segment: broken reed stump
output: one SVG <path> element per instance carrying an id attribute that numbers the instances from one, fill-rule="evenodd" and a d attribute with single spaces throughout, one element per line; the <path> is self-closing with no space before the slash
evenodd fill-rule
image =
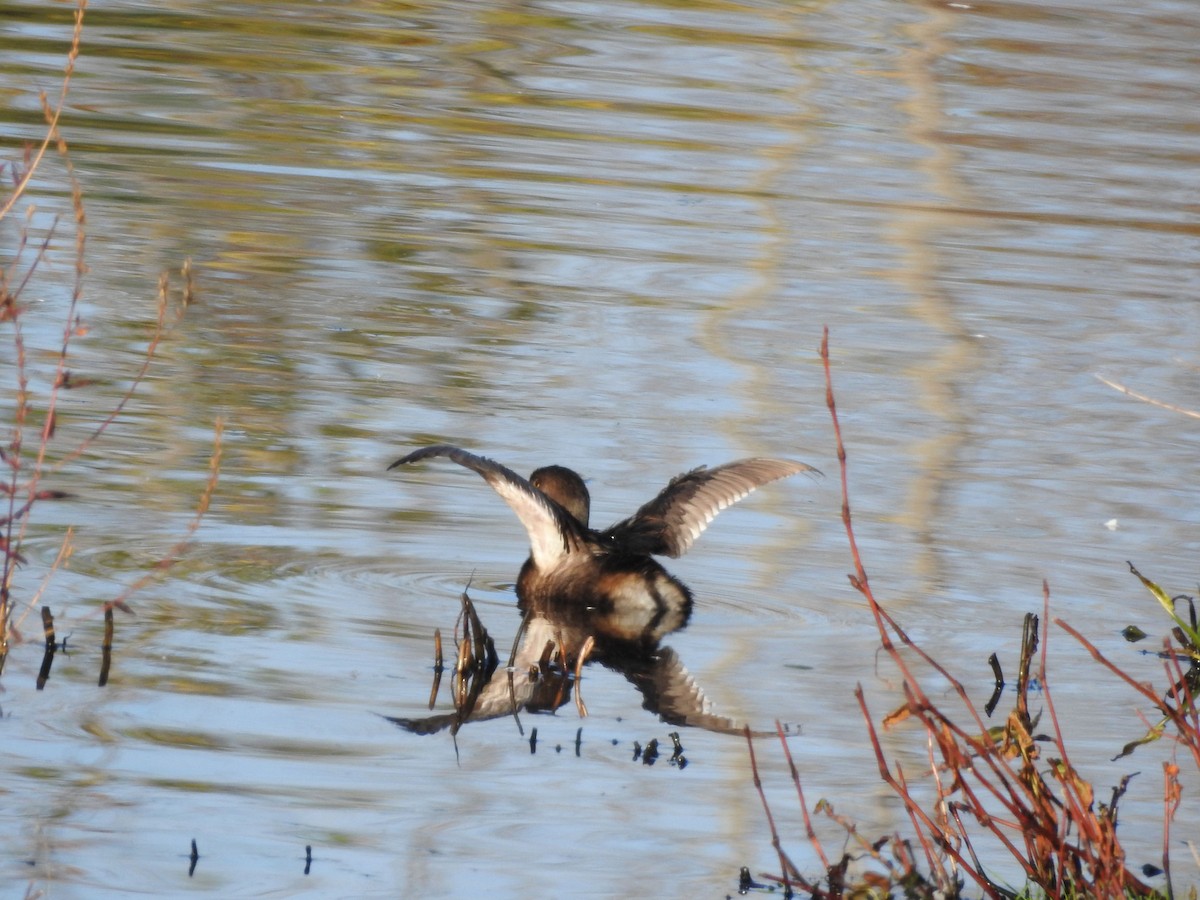
<path id="1" fill-rule="evenodd" d="M 107 605 L 104 614 L 105 627 L 102 648 L 102 660 L 98 683 L 100 687 L 106 686 L 110 670 L 114 628 L 114 618 L 112 605 Z"/>
<path id="2" fill-rule="evenodd" d="M 45 649 L 41 667 L 37 678 L 36 687 L 39 691 L 43 690 L 49 678 L 55 652 L 58 648 L 53 616 L 49 607 L 42 607 L 41 613 L 45 639 Z"/>

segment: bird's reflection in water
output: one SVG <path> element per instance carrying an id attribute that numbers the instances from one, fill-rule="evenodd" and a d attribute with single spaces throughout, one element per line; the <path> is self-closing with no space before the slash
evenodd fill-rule
<path id="1" fill-rule="evenodd" d="M 580 474 L 559 465 L 538 468 L 526 479 L 497 462 L 450 445 L 440 444 L 417 449 L 394 462 L 391 469 L 442 456 L 480 475 L 517 515 L 529 535 L 531 552 L 517 579 L 516 591 L 523 620 L 508 667 L 499 670 L 473 606 L 464 593 L 463 630 L 455 672 L 455 713 L 418 719 L 391 719 L 412 732 L 431 733 L 450 727 L 455 734 L 465 722 L 531 711 L 554 711 L 569 700 L 573 686 L 580 715 L 586 714 L 578 683 L 584 664 L 596 661 L 625 676 L 642 694 L 644 707 L 672 725 L 690 725 L 717 731 L 739 731 L 732 720 L 712 714 L 704 697 L 673 650 L 660 644 L 663 637 L 686 626 L 694 603 L 690 590 L 651 557 L 678 557 L 687 552 L 717 514 L 761 486 L 803 472 L 820 474 L 805 463 L 762 457 L 742 459 L 712 468 L 700 467 L 679 475 L 630 517 L 601 532 L 590 528 L 590 494 Z"/>
<path id="2" fill-rule="evenodd" d="M 507 665 L 500 665 L 494 644 L 468 595 L 464 591 L 450 686 L 455 711 L 417 718 L 386 717 L 405 730 L 419 734 L 432 734 L 448 729 L 455 735 L 465 723 L 513 716 L 520 728 L 520 713 L 552 713 L 574 700 L 581 717 L 587 714 L 581 688 L 583 666 L 596 662 L 624 676 L 641 694 L 643 707 L 670 725 L 698 727 L 723 733 L 741 733 L 743 724 L 711 712 L 710 705 L 674 650 L 659 643 L 664 636 L 686 625 L 686 615 L 653 625 L 646 621 L 632 621 L 629 612 L 588 610 L 571 603 L 540 602 L 519 604 L 524 616 Z M 430 702 L 432 709 L 442 672 L 438 666 Z M 640 635 L 636 640 L 624 636 L 632 633 Z"/>

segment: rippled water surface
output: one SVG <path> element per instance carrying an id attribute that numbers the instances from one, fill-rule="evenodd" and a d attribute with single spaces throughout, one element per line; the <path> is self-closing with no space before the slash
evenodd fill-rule
<path id="1" fill-rule="evenodd" d="M 1176 594 L 1197 584 L 1196 419 L 1113 390 L 1097 374 L 1179 408 L 1200 406 L 1200 22 L 1191 3 L 555 2 L 439 3 L 93 3 L 60 125 L 87 211 L 86 277 L 71 372 L 94 383 L 64 395 L 51 462 L 92 431 L 135 376 L 150 336 L 158 275 L 191 259 L 197 300 L 162 342 L 146 380 L 102 439 L 44 480 L 71 497 L 35 507 L 12 591 L 23 610 L 48 605 L 68 643 L 42 692 L 39 612 L 27 615 L 0 681 L 0 869 L 9 883 L 53 896 L 727 896 L 741 867 L 777 869 L 741 738 L 684 727 L 687 767 L 634 762 L 633 747 L 671 732 L 622 676 L 593 664 L 582 679 L 588 709 L 469 723 L 457 734 L 410 735 L 387 720 L 429 714 L 434 629 L 449 643 L 465 585 L 504 657 L 520 624 L 512 587 L 528 546 L 518 521 L 476 475 L 442 460 L 388 474 L 388 463 L 424 442 L 456 442 L 524 471 L 558 461 L 588 477 L 598 525 L 627 516 L 678 471 L 748 455 L 797 457 L 828 475 L 772 484 L 720 517 L 691 554 L 670 566 L 698 595 L 690 627 L 666 639 L 718 712 L 761 729 L 785 721 L 810 802 L 827 797 L 871 838 L 908 825 L 878 776 L 851 691 L 861 681 L 877 716 L 897 702 L 865 604 L 851 588 L 834 448 L 816 347 L 828 324 L 860 546 L 877 593 L 982 702 L 991 691 L 990 652 L 1014 669 L 1023 613 L 1041 610 L 1043 578 L 1059 614 L 1141 678 L 1158 677 L 1158 665 L 1119 637 L 1128 623 L 1160 636 L 1165 620 L 1125 567 L 1127 559 Z M 1141 731 L 1136 702 L 1060 631 L 1050 629 L 1051 672 L 1076 763 L 1102 792 L 1139 769 L 1124 803 L 1122 834 L 1137 865 L 1160 858 L 1162 747 L 1113 764 L 1108 759 Z M 2 262 L 13 261 L 24 229 L 49 252 L 20 297 L 37 416 L 75 277 L 70 178 L 53 152 L 0 230 Z M 38 92 L 58 97 L 74 7 L 0 0 L 0 119 L 5 181 L 45 130 Z M 224 422 L 220 484 L 188 550 L 118 612 L 110 683 L 98 689 L 103 604 L 150 571 L 187 532 L 206 482 L 216 420 Z M 790 851 L 812 868 L 779 745 L 761 740 L 758 759 Z M 10 422 L 17 382 L 11 325 L 0 323 L 1 411 Z M 886 740 L 914 774 L 926 763 L 902 730 Z M 1195 833 L 1200 810 L 1190 783 L 1176 834 Z M 1200 873 L 1180 841 L 1175 884 L 1196 884 Z M 69 526 L 74 553 L 37 599 Z"/>

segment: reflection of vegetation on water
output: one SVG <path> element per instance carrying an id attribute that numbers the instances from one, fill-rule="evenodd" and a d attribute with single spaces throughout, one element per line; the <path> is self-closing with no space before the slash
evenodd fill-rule
<path id="1" fill-rule="evenodd" d="M 1182 748 L 1200 771 L 1200 714 L 1195 703 L 1200 679 L 1200 633 L 1192 598 L 1173 598 L 1133 570 L 1172 618 L 1177 649 L 1165 640 L 1161 659 L 1170 687 L 1165 693 L 1132 677 L 1060 618 L 1052 621 L 1082 644 L 1098 661 L 1152 704 L 1162 717 L 1140 738 L 1124 745 L 1117 758 L 1168 735 L 1173 739 L 1172 755 L 1162 762 L 1164 784 L 1163 845 L 1161 862 L 1140 867 L 1144 878 L 1166 875 L 1166 889 L 1154 889 L 1130 869 L 1117 831 L 1118 807 L 1133 775 L 1123 777 L 1106 802 L 1098 800 L 1095 789 L 1071 763 L 1067 740 L 1059 723 L 1048 678 L 1045 641 L 1033 676 L 1039 618 L 1027 614 L 1013 708 L 1002 726 L 988 728 L 962 683 L 907 634 L 873 594 L 854 538 L 846 476 L 846 458 L 834 402 L 826 334 L 821 349 L 842 477 L 843 517 L 855 568 L 851 581 L 868 602 L 878 628 L 882 649 L 898 673 L 904 701 L 881 722 L 884 729 L 916 724 L 915 734 L 927 747 L 929 766 L 919 785 L 888 757 L 860 685 L 854 691 L 883 780 L 901 801 L 914 830 L 911 839 L 893 835 L 870 841 L 823 799 L 810 811 L 782 729 L 779 736 L 800 801 L 808 839 L 825 870 L 820 878 L 804 874 L 783 849 L 760 778 L 753 742 L 749 742 L 750 764 L 779 857 L 780 873 L 764 877 L 783 885 L 789 898 L 795 885 L 814 897 L 874 896 L 937 897 L 973 896 L 1078 898 L 1173 897 L 1170 873 L 1170 828 L 1183 798 L 1176 755 Z M 987 850 L 989 860 L 1008 854 L 1018 865 L 1029 885 L 1019 893 L 995 881 L 976 850 Z M 812 813 L 822 813 L 836 823 L 853 848 L 834 858 L 827 852 L 812 824 Z M 929 674 L 950 684 L 962 707 L 958 713 L 934 700 L 924 685 Z M 1049 735 L 1037 730 L 1042 716 L 1030 713 L 1028 692 L 1035 685 L 1041 688 Z M 994 708 L 1004 683 L 997 663 L 997 690 L 988 706 Z M 1043 585 L 1044 618 L 1049 616 L 1049 586 Z M 741 883 L 744 891 L 756 886 L 745 869 Z M 1187 602 L 1187 619 L 1177 613 L 1178 600 Z M 928 668 L 924 678 L 916 663 Z"/>
<path id="2" fill-rule="evenodd" d="M 11 353 L 4 355 L 3 373 L 12 381 L 12 395 L 5 400 L 11 419 L 7 438 L 0 449 L 5 472 L 0 488 L 0 674 L 12 643 L 21 640 L 23 622 L 41 603 L 51 576 L 68 562 L 73 549 L 71 528 L 66 529 L 54 559 L 34 592 L 19 599 L 14 594 L 16 573 L 27 561 L 21 551 L 35 506 L 71 495 L 47 485 L 54 475 L 89 452 L 94 444 L 124 412 L 148 373 L 162 339 L 194 299 L 194 284 L 189 261 L 181 269 L 182 285 L 176 289 L 167 273 L 159 277 L 156 314 L 140 362 L 127 387 L 107 412 L 93 415 L 81 432 L 78 421 L 59 431 L 67 394 L 85 393 L 101 381 L 73 368 L 77 363 L 73 348 L 90 330 L 80 310 L 85 300 L 86 218 L 82 188 L 77 180 L 60 120 L 79 52 L 86 4 L 81 2 L 76 10 L 75 24 L 60 92 L 53 104 L 43 96 L 44 136 L 38 145 L 27 147 L 21 159 L 0 160 L 0 174 L 9 190 L 0 200 L 0 223 L 11 216 L 49 160 L 57 157 L 62 171 L 59 177 L 69 188 L 73 225 L 73 282 L 61 314 L 60 331 L 52 327 L 26 328 L 26 317 L 49 306 L 35 305 L 29 296 L 61 243 L 64 225 L 59 215 L 45 223 L 32 202 L 16 230 L 17 241 L 0 268 L 0 323 L 6 330 Z M 199 498 L 197 513 L 184 535 L 152 568 L 103 605 L 105 624 L 98 681 L 103 687 L 108 679 L 113 643 L 113 609 L 129 612 L 128 598 L 178 561 L 209 505 L 219 472 L 221 424 L 218 420 L 208 479 Z M 41 691 L 49 680 L 55 653 L 67 643 L 58 639 L 50 606 L 41 606 L 41 620 L 46 649 L 35 687 Z"/>

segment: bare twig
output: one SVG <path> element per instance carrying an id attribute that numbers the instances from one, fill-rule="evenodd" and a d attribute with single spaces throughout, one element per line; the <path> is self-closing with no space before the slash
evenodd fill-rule
<path id="1" fill-rule="evenodd" d="M 0 220 L 6 216 L 26 189 L 50 146 L 55 140 L 58 123 L 65 105 L 70 84 L 81 48 L 84 16 L 88 0 L 79 0 L 75 12 L 74 27 L 63 78 L 57 101 L 51 109 L 42 97 L 44 106 L 50 110 L 49 128 L 40 145 L 25 168 L 9 198 L 0 207 Z"/>
<path id="2" fill-rule="evenodd" d="M 793 897 L 790 880 L 792 876 L 800 880 L 805 889 L 809 890 L 810 886 L 804 882 L 799 873 L 782 847 L 782 843 L 759 775 L 752 736 L 749 726 L 745 726 L 744 731 L 749 753 L 753 781 L 761 800 L 771 833 L 772 844 L 778 856 L 780 864 L 781 876 L 785 891 L 785 897 Z"/>
<path id="3" fill-rule="evenodd" d="M 780 721 L 776 720 L 776 729 L 792 779 L 796 789 L 806 831 L 806 836 L 812 844 L 825 870 L 829 869 L 830 863 L 823 847 L 815 832 L 805 798 L 798 771 L 793 759 L 787 739 Z"/>
<path id="4" fill-rule="evenodd" d="M 1200 412 L 1182 407 L 1162 401 L 1135 391 L 1118 382 L 1109 379 L 1098 374 L 1094 374 L 1097 379 L 1108 386 L 1128 396 L 1151 405 L 1194 418 L 1200 418 Z"/>
<path id="5" fill-rule="evenodd" d="M 215 423 L 213 448 L 209 462 L 209 476 L 197 506 L 196 512 L 185 533 L 149 571 L 130 585 L 117 597 L 105 603 L 104 608 L 107 611 L 115 607 L 127 612 L 130 611 L 126 601 L 134 594 L 159 577 L 177 563 L 190 543 L 209 507 L 219 479 L 222 448 L 223 422 L 219 417 Z"/>

